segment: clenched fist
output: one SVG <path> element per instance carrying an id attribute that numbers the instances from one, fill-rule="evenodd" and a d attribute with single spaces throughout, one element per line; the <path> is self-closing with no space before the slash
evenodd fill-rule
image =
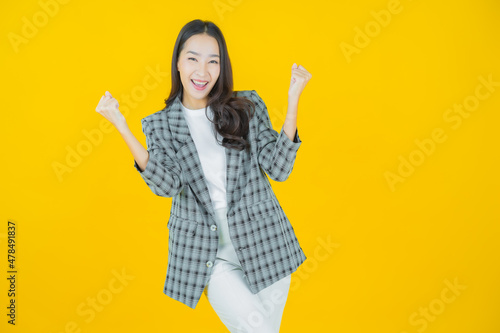
<path id="1" fill-rule="evenodd" d="M 289 98 L 294 98 L 298 99 L 307 84 L 312 76 L 302 65 L 297 66 L 295 62 L 292 66 L 292 72 L 289 90 L 288 93 Z"/>
<path id="2" fill-rule="evenodd" d="M 107 91 L 105 93 L 101 98 L 96 108 L 96 112 L 97 112 L 103 116 L 109 121 L 118 129 L 123 128 L 127 126 L 126 121 L 124 117 L 119 110 L 119 104 L 117 100 Z"/>

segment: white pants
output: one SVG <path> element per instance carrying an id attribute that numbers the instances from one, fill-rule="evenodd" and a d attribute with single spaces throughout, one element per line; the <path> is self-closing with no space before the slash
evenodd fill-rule
<path id="1" fill-rule="evenodd" d="M 278 333 L 283 312 L 286 302 L 291 281 L 291 274 L 254 295 L 249 288 L 242 269 L 231 242 L 227 230 L 227 223 L 226 208 L 216 209 L 218 231 L 220 235 L 219 248 L 210 279 L 205 290 L 205 294 L 214 311 L 230 332 L 263 333 Z"/>

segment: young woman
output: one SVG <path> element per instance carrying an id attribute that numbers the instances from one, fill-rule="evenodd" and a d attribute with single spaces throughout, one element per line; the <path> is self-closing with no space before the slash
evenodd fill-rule
<path id="1" fill-rule="evenodd" d="M 312 75 L 303 67 L 293 64 L 288 96 L 288 111 L 280 133 L 272 128 L 266 105 L 255 90 L 233 91 L 232 71 L 225 40 L 219 28 L 211 21 L 193 20 L 182 28 L 175 43 L 171 70 L 172 86 L 165 108 L 141 119 L 143 132 L 146 136 L 147 151 L 133 135 L 120 111 L 118 102 L 107 90 L 95 109 L 116 127 L 130 149 L 134 158 L 134 166 L 155 195 L 173 198 L 167 226 L 169 230 L 169 247 L 167 272 L 163 293 L 194 309 L 203 293 L 221 320 L 231 332 L 278 332 L 291 281 L 291 275 L 306 259 L 291 225 L 272 189 L 267 176 L 276 181 L 285 181 L 292 171 L 297 151 L 301 143 L 297 129 L 297 113 L 299 97 Z"/>

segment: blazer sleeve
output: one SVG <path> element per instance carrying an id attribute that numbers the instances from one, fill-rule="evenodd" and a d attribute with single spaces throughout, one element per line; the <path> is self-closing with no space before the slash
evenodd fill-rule
<path id="1" fill-rule="evenodd" d="M 302 142 L 298 134 L 298 128 L 295 132 L 293 141 L 288 138 L 284 131 L 284 125 L 282 125 L 279 133 L 273 129 L 265 103 L 255 90 L 252 90 L 252 99 L 255 104 L 255 113 L 258 123 L 257 143 L 258 151 L 258 161 L 261 168 L 268 174 L 270 178 L 276 181 L 285 181 L 291 173 L 293 168 L 297 152 Z"/>
<path id="2" fill-rule="evenodd" d="M 146 142 L 149 158 L 145 169 L 142 171 L 134 158 L 134 166 L 154 194 L 164 197 L 173 197 L 182 191 L 183 183 L 181 168 L 175 157 L 174 151 L 170 146 L 160 145 L 159 140 L 152 129 L 151 125 L 145 118 L 141 119 L 143 133 L 146 135 Z"/>

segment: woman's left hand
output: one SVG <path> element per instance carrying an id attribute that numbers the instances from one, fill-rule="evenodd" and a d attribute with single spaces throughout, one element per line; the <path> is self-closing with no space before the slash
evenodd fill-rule
<path id="1" fill-rule="evenodd" d="M 289 98 L 294 98 L 298 100 L 300 96 L 306 85 L 312 76 L 302 65 L 298 66 L 295 62 L 292 67 L 292 73 L 290 85 L 288 94 Z"/>

